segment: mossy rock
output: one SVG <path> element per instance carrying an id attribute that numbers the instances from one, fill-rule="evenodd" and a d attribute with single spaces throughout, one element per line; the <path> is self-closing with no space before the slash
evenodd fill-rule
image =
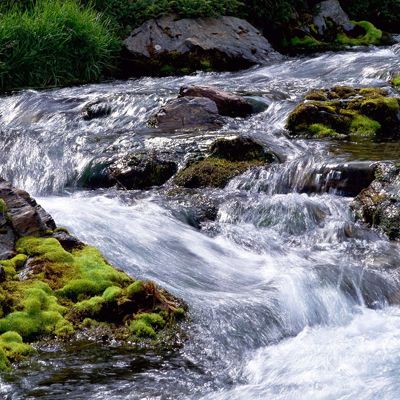
<path id="1" fill-rule="evenodd" d="M 10 362 L 16 361 L 32 354 L 32 348 L 21 340 L 36 341 L 50 336 L 64 340 L 72 337 L 88 327 L 83 323 L 88 317 L 104 325 L 112 338 L 126 338 L 134 335 L 134 340 L 145 337 L 151 337 L 152 341 L 157 341 L 158 335 L 164 328 L 172 329 L 176 320 L 175 311 L 181 307 L 187 309 L 183 302 L 159 288 L 151 281 L 135 281 L 127 275 L 111 266 L 96 248 L 84 245 L 67 251 L 55 237 L 25 237 L 18 240 L 16 247 L 17 256 L 9 260 L 0 261 L 6 273 L 6 277 L 0 288 L 0 335 L 0 371 L 10 368 Z M 130 327 L 129 321 L 140 321 L 148 325 L 155 333 L 145 336 L 141 334 L 137 335 Z M 23 280 L 19 279 L 16 270 L 22 268 L 28 256 L 33 267 Z M 14 341 L 13 345 L 4 344 L 10 332 L 14 333 Z M 144 312 L 149 314 L 151 321 L 143 317 L 136 317 L 136 313 L 142 316 Z"/>
<path id="2" fill-rule="evenodd" d="M 398 116 L 400 108 L 400 98 L 390 97 L 385 89 L 377 88 L 354 88 L 343 86 L 337 86 L 330 89 L 324 89 L 311 92 L 306 97 L 307 101 L 299 104 L 288 117 L 286 127 L 291 135 L 318 138 L 330 137 L 343 138 L 350 136 L 366 136 L 377 135 L 382 136 L 395 135 L 399 132 L 400 124 Z"/>
<path id="3" fill-rule="evenodd" d="M 215 187 L 224 187 L 230 179 L 243 173 L 254 166 L 260 166 L 277 160 L 276 156 L 272 153 L 264 150 L 262 145 L 248 138 L 236 138 L 232 140 L 224 139 L 220 139 L 214 142 L 209 149 L 211 153 L 210 157 L 205 158 L 189 164 L 186 168 L 177 174 L 174 181 L 178 186 L 182 186 L 188 188 Z"/>

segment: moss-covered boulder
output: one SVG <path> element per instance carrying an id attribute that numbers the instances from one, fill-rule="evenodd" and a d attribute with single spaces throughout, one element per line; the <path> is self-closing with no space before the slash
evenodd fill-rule
<path id="1" fill-rule="evenodd" d="M 273 153 L 264 150 L 262 145 L 248 138 L 239 137 L 232 140 L 226 139 L 220 139 L 214 142 L 210 147 L 210 156 L 206 158 L 192 162 L 176 175 L 175 182 L 178 186 L 182 186 L 188 188 L 211 187 L 224 187 L 230 179 L 245 172 L 252 167 L 256 166 L 260 166 L 277 160 Z"/>
<path id="2" fill-rule="evenodd" d="M 10 362 L 17 361 L 34 353 L 34 349 L 21 341 L 31 343 L 56 339 L 67 340 L 71 338 L 103 336 L 105 331 L 110 339 L 122 341 L 127 340 L 136 341 L 145 339 L 155 343 L 173 333 L 177 320 L 185 316 L 187 307 L 182 300 L 176 298 L 150 281 L 135 280 L 109 264 L 97 249 L 86 245 L 69 234 L 67 230 L 57 227 L 54 231 L 48 229 L 35 236 L 17 235 L 12 256 L 0 262 L 0 266 L 3 273 L 0 291 L 0 370 L 9 368 Z M 9 192 L 6 197 L 8 210 L 12 204 Z M 8 226 L 12 226 L 13 219 L 7 221 Z M 139 320 L 142 327 L 136 326 Z M 9 185 L 10 192 L 15 190 Z"/>
<path id="3" fill-rule="evenodd" d="M 375 180 L 354 199 L 350 205 L 355 214 L 356 218 L 385 233 L 392 240 L 400 238 L 400 166 L 392 163 L 380 163 L 376 165 L 375 176 Z"/>
<path id="4" fill-rule="evenodd" d="M 398 116 L 400 108 L 400 98 L 389 96 L 388 92 L 380 88 L 354 88 L 342 86 L 310 92 L 306 97 L 306 100 L 297 106 L 288 117 L 286 127 L 291 135 L 317 138 L 330 137 L 346 137 L 350 135 L 365 136 L 369 135 L 388 136 L 393 136 L 399 133 L 400 123 Z"/>

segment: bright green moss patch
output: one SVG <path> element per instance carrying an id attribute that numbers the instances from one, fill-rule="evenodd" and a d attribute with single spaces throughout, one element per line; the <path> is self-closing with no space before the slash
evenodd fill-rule
<path id="1" fill-rule="evenodd" d="M 144 282 L 140 280 L 137 280 L 129 286 L 128 287 L 126 290 L 128 296 L 130 296 L 134 294 L 142 291 L 144 287 Z"/>
<path id="2" fill-rule="evenodd" d="M 381 126 L 378 122 L 367 117 L 363 115 L 359 114 L 360 115 L 355 115 L 355 116 L 350 126 L 350 130 L 352 134 L 353 133 L 360 135 L 367 135 L 374 134 L 380 131 L 381 127 Z"/>
<path id="3" fill-rule="evenodd" d="M 107 288 L 104 292 L 102 296 L 105 300 L 105 301 L 110 302 L 116 301 L 117 299 L 122 297 L 124 295 L 124 291 L 121 288 L 114 286 Z"/>
<path id="4" fill-rule="evenodd" d="M 171 295 L 166 292 L 161 292 L 152 281 L 135 281 L 124 273 L 111 266 L 95 247 L 84 246 L 70 252 L 63 249 L 58 239 L 47 237 L 24 237 L 17 242 L 16 248 L 19 253 L 13 259 L 1 261 L 7 277 L 0 288 L 0 333 L 15 332 L 14 338 L 22 337 L 27 340 L 40 340 L 44 337 L 55 337 L 66 340 L 84 328 L 90 330 L 91 337 L 102 337 L 105 329 L 108 335 L 122 340 L 133 334 L 137 339 L 146 337 L 157 338 L 156 332 L 167 327 L 172 327 L 176 320 L 174 316 L 176 303 L 168 300 Z M 17 360 L 16 354 L 30 354 L 31 347 L 20 342 L 13 344 L 14 353 L 0 341 L 0 370 L 9 368 L 10 360 Z M 24 268 L 23 278 L 19 278 L 16 271 Z M 25 266 L 26 258 L 30 256 L 29 265 Z M 10 340 L 13 336 L 6 336 L 3 341 Z M 132 323 L 138 323 L 135 328 Z"/>
<path id="5" fill-rule="evenodd" d="M 352 21 L 353 24 L 360 26 L 365 29 L 365 35 L 361 37 L 357 38 L 352 38 L 348 37 L 345 33 L 338 33 L 336 40 L 337 42 L 343 45 L 349 46 L 368 45 L 379 45 L 382 37 L 382 31 L 374 27 L 374 25 L 369 22 L 365 21 L 356 22 Z"/>
<path id="6" fill-rule="evenodd" d="M 308 127 L 309 131 L 313 137 L 321 138 L 330 137 L 338 137 L 343 136 L 338 133 L 334 130 L 322 124 L 313 124 Z"/>
<path id="7" fill-rule="evenodd" d="M 302 38 L 300 38 L 296 36 L 292 38 L 290 42 L 292 47 L 304 47 L 309 48 L 321 46 L 323 43 L 307 35 Z"/>
<path id="8" fill-rule="evenodd" d="M 391 81 L 394 86 L 400 86 L 400 76 L 396 78 Z"/>
<path id="9" fill-rule="evenodd" d="M 75 304 L 75 309 L 79 312 L 85 315 L 94 316 L 98 315 L 101 311 L 103 306 L 106 302 L 106 300 L 102 297 L 96 296 L 86 300 L 82 301 Z"/>
<path id="10" fill-rule="evenodd" d="M 55 233 L 59 232 L 63 232 L 69 235 L 70 235 L 70 232 L 65 228 L 61 227 L 57 227 L 54 231 Z"/>
<path id="11" fill-rule="evenodd" d="M 9 370 L 10 361 L 17 361 L 25 358 L 34 354 L 36 350 L 28 344 L 24 344 L 22 338 L 18 333 L 11 331 L 4 333 L 0 336 L 0 370 Z"/>
<path id="12" fill-rule="evenodd" d="M 166 323 L 160 314 L 153 313 L 149 314 L 147 313 L 143 313 L 135 316 L 135 320 L 131 323 L 130 327 L 130 331 L 138 337 L 143 337 L 156 338 L 156 332 L 164 327 Z"/>

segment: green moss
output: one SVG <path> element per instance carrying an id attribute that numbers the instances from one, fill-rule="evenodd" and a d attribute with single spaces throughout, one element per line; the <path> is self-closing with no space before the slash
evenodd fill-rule
<path id="1" fill-rule="evenodd" d="M 89 279 L 75 279 L 66 284 L 63 288 L 57 291 L 57 295 L 66 297 L 70 299 L 75 300 L 79 299 L 83 295 L 90 295 L 88 296 L 96 295 L 101 293 L 108 287 L 113 286 L 114 282 L 105 280 L 100 282 L 95 282 Z"/>
<path id="2" fill-rule="evenodd" d="M 75 304 L 74 308 L 79 312 L 85 315 L 96 316 L 100 313 L 106 301 L 103 297 L 96 296 L 86 300 L 82 301 Z"/>
<path id="3" fill-rule="evenodd" d="M 300 38 L 296 36 L 293 38 L 292 38 L 290 42 L 292 47 L 305 47 L 307 48 L 321 46 L 322 44 L 321 42 L 316 40 L 316 39 L 310 37 L 310 36 L 307 35 L 302 38 Z"/>
<path id="4" fill-rule="evenodd" d="M 25 237 L 20 239 L 19 239 L 16 245 L 16 250 L 21 253 L 31 256 L 40 256 L 44 260 L 54 263 L 73 263 L 73 258 L 71 254 L 64 250 L 58 240 L 54 238 L 45 238 Z"/>
<path id="5" fill-rule="evenodd" d="M 161 329 L 165 326 L 165 322 L 161 315 L 153 313 L 151 314 L 143 313 L 135 316 L 135 320 L 130 325 L 130 331 L 138 337 L 143 337 L 156 338 L 156 331 Z"/>
<path id="6" fill-rule="evenodd" d="M 138 280 L 134 282 L 126 289 L 127 296 L 130 296 L 134 294 L 142 291 L 144 287 L 144 282 L 140 280 Z"/>
<path id="7" fill-rule="evenodd" d="M 143 321 L 133 321 L 130 326 L 129 328 L 131 332 L 135 335 L 140 338 L 156 338 L 156 333 L 152 327 L 147 324 Z"/>
<path id="8" fill-rule="evenodd" d="M 394 86 L 400 86 L 400 76 L 396 78 L 391 81 Z"/>
<path id="9" fill-rule="evenodd" d="M 107 288 L 104 292 L 102 296 L 107 302 L 111 302 L 116 301 L 116 300 L 124 295 L 124 291 L 121 288 L 114 286 Z"/>
<path id="10" fill-rule="evenodd" d="M 308 94 L 305 98 L 306 100 L 310 100 L 325 101 L 326 99 L 325 95 L 323 91 L 317 90 L 319 91 L 314 91 Z"/>
<path id="11" fill-rule="evenodd" d="M 0 214 L 3 214 L 7 212 L 8 210 L 7 206 L 4 200 L 2 199 L 0 199 Z"/>
<path id="12" fill-rule="evenodd" d="M 176 319 L 176 320 L 180 320 L 184 318 L 185 316 L 185 312 L 183 308 L 179 308 L 175 310 L 173 314 Z"/>
<path id="13" fill-rule="evenodd" d="M 55 233 L 59 232 L 63 232 L 69 235 L 70 235 L 70 232 L 65 228 L 61 227 L 57 227 L 54 231 Z"/>
<path id="14" fill-rule="evenodd" d="M 321 138 L 330 137 L 340 137 L 344 135 L 340 134 L 334 130 L 322 124 L 313 124 L 308 127 L 308 130 L 313 137 Z"/>
<path id="15" fill-rule="evenodd" d="M 257 161 L 251 162 L 252 161 L 233 162 L 222 159 L 212 158 L 210 157 L 188 166 L 188 167 L 177 174 L 175 178 L 175 183 L 179 186 L 190 188 L 205 187 L 224 187 L 229 180 L 235 176 L 239 175 L 254 166 L 264 164 L 264 162 Z"/>
<path id="16" fill-rule="evenodd" d="M 366 32 L 365 35 L 360 38 L 352 38 L 348 37 L 345 33 L 339 33 L 336 38 L 337 42 L 343 45 L 349 46 L 370 45 L 378 45 L 382 37 L 382 31 L 374 27 L 374 25 L 369 22 L 365 21 L 356 22 L 354 21 L 350 21 L 354 24 L 360 26 L 365 29 Z"/>
<path id="17" fill-rule="evenodd" d="M 374 134 L 378 133 L 381 129 L 381 125 L 376 121 L 369 118 L 363 115 L 359 114 L 354 117 L 350 126 L 350 132 L 355 134 L 362 135 L 367 135 Z"/>
<path id="18" fill-rule="evenodd" d="M 16 332 L 11 331 L 3 333 L 0 337 L 0 370 L 7 370 L 10 364 L 9 360 L 16 361 L 23 359 L 34 354 L 36 350 L 28 344 L 24 344 L 21 336 Z"/>

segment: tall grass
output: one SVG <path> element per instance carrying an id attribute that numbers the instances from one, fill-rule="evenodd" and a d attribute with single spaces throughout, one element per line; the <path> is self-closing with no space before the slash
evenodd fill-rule
<path id="1" fill-rule="evenodd" d="M 15 7 L 0 16 L 0 90 L 6 90 L 25 87 L 38 87 L 59 86 L 98 80 L 103 76 L 104 72 L 113 68 L 120 44 L 118 39 L 109 29 L 109 22 L 102 19 L 96 12 L 89 8 L 84 8 L 72 0 L 37 0 L 34 6 L 22 11 Z"/>

